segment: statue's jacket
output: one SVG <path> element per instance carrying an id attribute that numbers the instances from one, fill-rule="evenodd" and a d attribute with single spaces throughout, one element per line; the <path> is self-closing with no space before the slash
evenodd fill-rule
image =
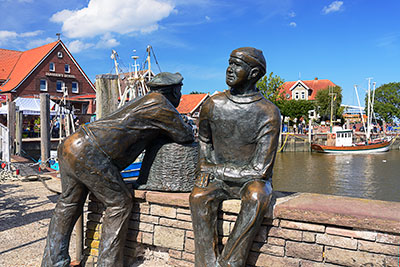
<path id="1" fill-rule="evenodd" d="M 113 113 L 99 120 L 85 126 L 85 130 L 90 136 L 102 152 L 106 153 L 110 159 L 120 170 L 124 169 L 135 160 L 144 149 L 162 135 L 166 136 L 178 143 L 184 143 L 193 142 L 193 133 L 190 125 L 184 122 L 179 113 L 166 97 L 156 92 L 152 92 L 146 95 L 129 102 L 121 108 L 117 110 Z"/>
<path id="2" fill-rule="evenodd" d="M 255 179 L 269 180 L 272 176 L 272 170 L 277 150 L 281 119 L 280 112 L 278 108 L 258 91 L 251 94 L 243 95 L 234 95 L 228 90 L 210 97 L 204 104 L 201 111 L 199 125 L 199 138 L 201 146 L 200 165 L 200 171 L 207 173 L 212 173 L 215 178 L 226 181 L 243 183 Z"/>

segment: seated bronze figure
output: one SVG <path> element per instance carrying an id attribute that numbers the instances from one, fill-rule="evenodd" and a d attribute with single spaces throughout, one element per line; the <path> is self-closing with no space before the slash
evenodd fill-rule
<path id="1" fill-rule="evenodd" d="M 200 155 L 199 167 L 195 186 L 190 195 L 190 203 L 195 241 L 195 267 L 201 267 L 240 267 L 245 266 L 249 251 L 267 210 L 272 194 L 272 171 L 277 150 L 281 119 L 279 109 L 262 95 L 256 87 L 256 83 L 266 72 L 266 64 L 262 51 L 249 47 L 235 49 L 231 54 L 226 74 L 226 82 L 231 89 L 215 95 L 203 105 L 200 116 L 199 129 Z M 222 252 L 218 251 L 217 214 L 220 203 L 227 199 L 241 199 L 241 209 L 233 229 Z"/>
<path id="2" fill-rule="evenodd" d="M 132 193 L 125 184 L 119 172 L 124 169 L 131 163 L 149 146 L 156 140 L 162 136 L 166 136 L 178 143 L 192 143 L 194 138 L 191 126 L 183 121 L 176 109 L 181 97 L 182 76 L 178 73 L 159 73 L 148 83 L 151 92 L 128 103 L 108 116 L 80 128 L 72 135 L 65 139 L 58 149 L 58 154 L 62 187 L 62 193 L 59 198 L 49 226 L 47 241 L 42 262 L 42 267 L 65 267 L 70 265 L 70 259 L 68 252 L 70 237 L 75 223 L 81 212 L 89 190 L 105 207 L 97 267 L 123 267 L 123 251 L 130 213 L 132 208 Z"/>

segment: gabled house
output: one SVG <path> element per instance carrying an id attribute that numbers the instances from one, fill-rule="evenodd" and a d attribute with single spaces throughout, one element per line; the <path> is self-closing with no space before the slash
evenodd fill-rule
<path id="1" fill-rule="evenodd" d="M 177 109 L 180 113 L 187 116 L 192 119 L 197 123 L 197 121 L 199 117 L 201 107 L 204 102 L 210 97 L 209 94 L 192 94 L 182 95 L 180 103 Z"/>
<path id="2" fill-rule="evenodd" d="M 282 89 L 285 98 L 289 100 L 315 100 L 316 95 L 318 91 L 337 86 L 337 85 L 327 79 L 318 80 L 320 79 L 316 78 L 313 80 L 302 80 L 286 82 L 282 85 L 283 89 Z"/>
<path id="3" fill-rule="evenodd" d="M 4 49 L 0 49 L 0 95 L 8 101 L 12 101 L 18 97 L 39 97 L 40 93 L 49 93 L 51 99 L 58 100 L 67 94 L 66 99 L 74 106 L 76 114 L 94 113 L 94 101 L 96 97 L 95 87 L 74 58 L 62 41 L 60 40 L 35 48 L 25 51 L 17 51 Z"/>

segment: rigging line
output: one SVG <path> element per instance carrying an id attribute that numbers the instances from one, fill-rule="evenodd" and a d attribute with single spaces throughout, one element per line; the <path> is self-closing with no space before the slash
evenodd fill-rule
<path id="1" fill-rule="evenodd" d="M 151 45 L 151 50 L 153 54 L 153 56 L 157 65 L 160 72 L 162 72 L 161 69 L 160 65 L 159 64 L 155 55 L 155 53 L 152 46 Z"/>

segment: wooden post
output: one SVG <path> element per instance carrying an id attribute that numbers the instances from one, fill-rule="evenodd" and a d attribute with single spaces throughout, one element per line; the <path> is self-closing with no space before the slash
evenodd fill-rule
<path id="1" fill-rule="evenodd" d="M 9 129 L 10 139 L 10 155 L 14 155 L 15 153 L 15 147 L 16 127 L 16 106 L 15 102 L 8 102 L 8 106 L 7 123 L 7 128 Z"/>
<path id="2" fill-rule="evenodd" d="M 50 155 L 50 149 L 51 145 L 50 140 L 50 98 L 48 93 L 44 93 L 40 94 L 40 122 L 41 144 L 41 162 L 42 160 L 41 166 L 43 167 L 47 167 L 48 165 L 47 160 L 49 159 Z"/>
<path id="3" fill-rule="evenodd" d="M 106 115 L 111 113 L 117 109 L 118 105 L 118 99 L 119 95 L 118 88 L 118 76 L 110 74 L 105 74 L 101 75 L 97 75 L 96 78 L 96 119 L 102 118 Z"/>
<path id="4" fill-rule="evenodd" d="M 23 123 L 23 113 L 22 111 L 18 111 L 16 114 L 16 155 L 21 155 L 22 149 L 22 141 Z"/>

